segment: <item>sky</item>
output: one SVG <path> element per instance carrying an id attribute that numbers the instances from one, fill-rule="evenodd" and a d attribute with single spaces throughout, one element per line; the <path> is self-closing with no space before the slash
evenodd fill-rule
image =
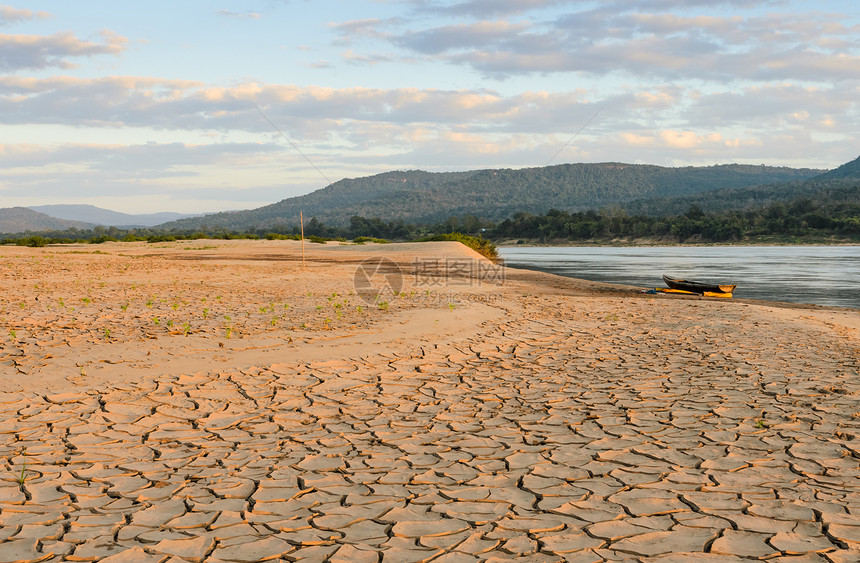
<path id="1" fill-rule="evenodd" d="M 860 156 L 860 3 L 856 0 L 312 0 L 200 0 L 129 2 L 85 0 L 24 0 L 0 5 L 0 207 L 85 203 L 132 214 L 165 211 L 194 213 L 253 208 L 320 189 L 337 180 L 400 170 L 444 171 L 495 168 L 521 168 L 580 162 L 618 162 L 679 166 L 706 166 L 731 163 L 831 169 Z"/>

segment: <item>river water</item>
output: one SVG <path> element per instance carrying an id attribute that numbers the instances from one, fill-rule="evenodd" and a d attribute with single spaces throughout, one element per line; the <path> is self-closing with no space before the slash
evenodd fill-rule
<path id="1" fill-rule="evenodd" d="M 582 279 L 650 288 L 665 287 L 661 275 L 697 281 L 738 284 L 733 297 L 860 308 L 860 246 L 702 246 L 692 247 L 675 246 L 671 247 L 499 247 L 499 254 L 508 266 L 542 271 Z"/>

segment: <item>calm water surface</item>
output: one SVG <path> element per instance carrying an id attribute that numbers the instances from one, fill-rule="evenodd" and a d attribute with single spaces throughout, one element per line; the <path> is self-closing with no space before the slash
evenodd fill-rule
<path id="1" fill-rule="evenodd" d="M 713 247 L 501 247 L 498 252 L 508 266 L 538 270 L 580 279 L 637 286 L 645 288 L 664 287 L 661 275 L 698 281 L 738 284 L 734 296 L 738 298 L 762 299 L 845 307 L 860 308 L 860 247 L 856 246 L 717 246 Z"/>

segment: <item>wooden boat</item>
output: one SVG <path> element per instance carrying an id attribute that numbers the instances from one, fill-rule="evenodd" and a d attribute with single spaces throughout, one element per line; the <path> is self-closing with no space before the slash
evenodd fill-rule
<path id="1" fill-rule="evenodd" d="M 711 297 L 732 298 L 733 294 L 732 293 L 712 292 L 708 292 L 700 293 L 681 290 L 668 288 L 655 288 L 654 292 L 658 293 L 673 294 L 698 295 L 702 295 L 706 297 Z"/>
<path id="2" fill-rule="evenodd" d="M 703 295 L 708 293 L 725 294 L 731 295 L 736 285 L 712 284 L 671 278 L 663 274 L 662 278 L 670 289 L 684 291 Z"/>

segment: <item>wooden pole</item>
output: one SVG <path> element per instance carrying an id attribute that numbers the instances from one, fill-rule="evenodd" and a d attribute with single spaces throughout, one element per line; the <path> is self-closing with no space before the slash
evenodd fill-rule
<path id="1" fill-rule="evenodd" d="M 303 211 L 300 211 L 301 238 L 302 258 L 302 269 L 306 268 L 305 267 L 305 257 L 304 242 L 303 219 Z"/>

